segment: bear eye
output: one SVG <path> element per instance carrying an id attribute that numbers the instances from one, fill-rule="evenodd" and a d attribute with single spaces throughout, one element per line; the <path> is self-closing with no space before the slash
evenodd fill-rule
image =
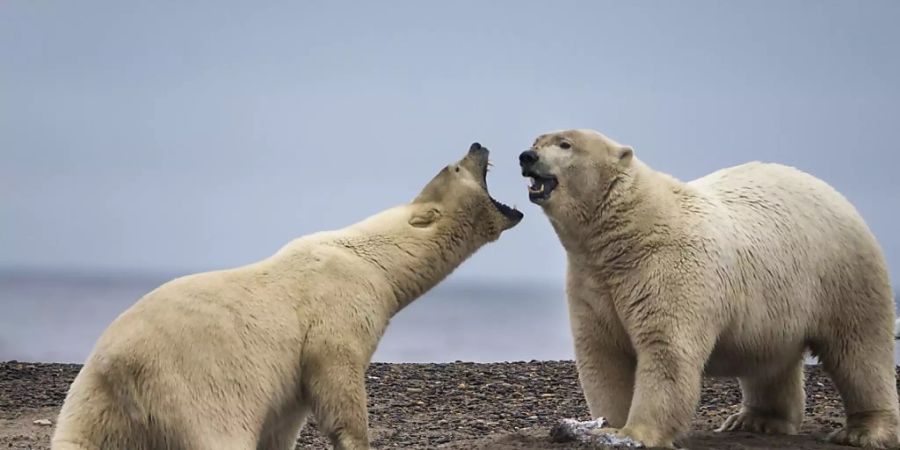
<path id="1" fill-rule="evenodd" d="M 459 172 L 460 170 L 459 166 L 456 166 L 455 168 L 455 172 Z"/>
<path id="2" fill-rule="evenodd" d="M 559 143 L 559 147 L 567 150 L 571 148 L 571 144 L 568 142 L 564 142 L 566 141 Z"/>

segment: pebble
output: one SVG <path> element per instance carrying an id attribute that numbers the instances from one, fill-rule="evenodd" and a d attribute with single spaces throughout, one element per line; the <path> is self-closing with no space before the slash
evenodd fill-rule
<path id="1" fill-rule="evenodd" d="M 38 419 L 33 421 L 33 424 L 41 426 L 51 426 L 52 424 L 51 420 L 45 419 Z"/>
<path id="2" fill-rule="evenodd" d="M 439 442 L 460 443 L 456 448 L 465 448 L 467 440 L 513 432 L 517 429 L 540 433 L 541 437 L 549 442 L 548 428 L 564 417 L 580 421 L 590 419 L 590 414 L 582 394 L 574 364 L 570 361 L 529 363 L 371 364 L 366 375 L 373 449 L 406 449 L 435 448 Z M 73 379 L 80 369 L 80 365 L 0 362 L 0 412 L 14 416 L 40 408 L 59 408 Z M 825 434 L 843 421 L 843 408 L 831 382 L 820 367 L 807 367 L 807 409 L 802 432 L 819 431 Z M 704 379 L 701 402 L 693 423 L 694 430 L 712 430 L 741 405 L 740 390 L 734 379 Z M 330 448 L 327 437 L 321 435 L 312 419 L 298 437 L 297 448 Z M 34 424 L 26 431 L 29 436 L 45 435 L 54 421 L 37 429 Z M 0 449 L 7 444 L 0 432 Z M 46 446 L 27 446 L 37 450 Z"/>

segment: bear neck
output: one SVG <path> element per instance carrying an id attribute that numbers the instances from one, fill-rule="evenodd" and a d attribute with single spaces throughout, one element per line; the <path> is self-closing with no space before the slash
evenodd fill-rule
<path id="1" fill-rule="evenodd" d="M 398 219 L 380 223 L 376 226 L 367 226 L 374 221 L 367 221 L 365 226 L 354 226 L 353 237 L 340 239 L 336 244 L 348 250 L 383 273 L 393 292 L 393 299 L 386 306 L 390 315 L 395 314 L 442 281 L 482 245 L 476 241 L 473 233 L 462 224 L 446 223 L 426 229 L 417 229 L 408 224 L 408 215 L 401 214 Z M 391 210 L 384 215 L 394 215 Z"/>
<path id="2" fill-rule="evenodd" d="M 685 185 L 671 176 L 655 171 L 635 158 L 629 170 L 620 174 L 608 193 L 592 204 L 588 204 L 564 220 L 552 220 L 553 224 L 570 260 L 581 261 L 602 267 L 606 270 L 618 268 L 629 270 L 642 259 L 661 247 L 669 245 L 672 241 L 670 233 L 673 217 L 683 214 Z"/>

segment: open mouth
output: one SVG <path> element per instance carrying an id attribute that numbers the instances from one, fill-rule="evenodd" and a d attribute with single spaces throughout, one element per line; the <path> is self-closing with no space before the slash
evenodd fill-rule
<path id="1" fill-rule="evenodd" d="M 495 199 L 491 196 L 487 187 L 487 174 L 490 163 L 485 163 L 483 171 L 483 180 L 485 188 L 485 192 L 488 193 L 489 198 L 497 210 L 505 217 L 511 221 L 518 223 L 523 218 L 523 214 L 516 209 L 505 204 Z"/>
<path id="2" fill-rule="evenodd" d="M 487 185 L 487 175 L 491 164 L 487 158 L 487 149 L 484 149 L 484 157 L 482 165 L 482 179 L 485 190 L 489 198 L 497 210 L 506 218 L 516 224 L 523 218 L 523 214 L 513 207 L 511 207 L 493 198 L 490 194 Z M 473 144 L 473 149 L 474 147 L 476 144 Z M 484 148 L 479 146 L 480 149 Z"/>
<path id="3" fill-rule="evenodd" d="M 531 184 L 528 188 L 529 192 L 529 199 L 533 202 L 537 202 L 545 200 L 549 198 L 553 190 L 559 185 L 556 177 L 551 175 L 541 175 L 531 171 L 526 171 L 523 175 L 531 178 Z"/>
<path id="4" fill-rule="evenodd" d="M 517 222 L 521 220 L 524 214 L 517 210 L 503 203 L 498 201 L 491 196 L 490 199 L 499 212 L 505 216 L 508 219 L 512 221 Z"/>

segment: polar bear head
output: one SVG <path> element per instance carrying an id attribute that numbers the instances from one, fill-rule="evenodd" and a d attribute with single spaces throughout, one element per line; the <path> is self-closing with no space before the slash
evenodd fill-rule
<path id="1" fill-rule="evenodd" d="M 531 148 L 520 154 L 519 159 L 523 176 L 533 179 L 529 189 L 529 197 L 531 201 L 541 206 L 551 218 L 563 219 L 572 215 L 590 215 L 599 210 L 617 184 L 629 170 L 633 162 L 633 149 L 622 145 L 593 130 L 567 130 L 541 135 L 535 140 Z"/>
<path id="2" fill-rule="evenodd" d="M 458 235 L 460 239 L 464 239 L 486 243 L 498 239 L 501 233 L 519 223 L 524 214 L 496 200 L 489 195 L 486 178 L 489 165 L 488 156 L 490 151 L 478 143 L 473 143 L 464 157 L 458 161 L 443 168 L 425 187 L 412 203 L 413 211 L 408 224 L 418 228 L 434 227 Z"/>

